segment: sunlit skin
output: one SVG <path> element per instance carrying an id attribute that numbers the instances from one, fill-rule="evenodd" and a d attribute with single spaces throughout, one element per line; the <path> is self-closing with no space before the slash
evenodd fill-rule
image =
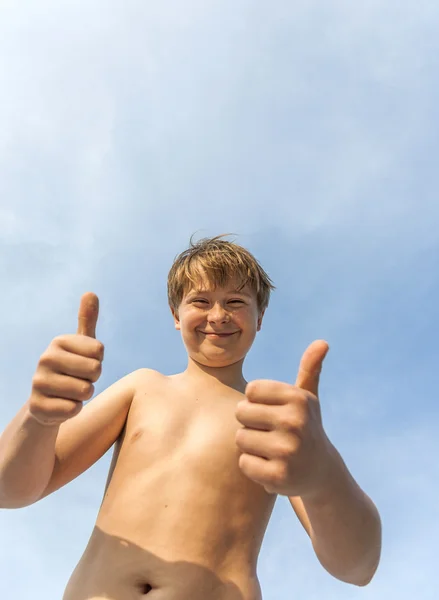
<path id="1" fill-rule="evenodd" d="M 242 374 L 242 368 L 245 358 L 255 339 L 256 334 L 261 328 L 264 313 L 258 306 L 256 294 L 248 285 L 241 287 L 238 281 L 231 281 L 227 286 L 214 288 L 204 278 L 198 286 L 187 290 L 177 311 L 172 310 L 176 329 L 180 331 L 188 354 L 188 366 L 185 374 L 192 377 L 197 373 L 199 377 L 212 376 L 218 381 L 244 392 L 246 383 Z"/>
<path id="2" fill-rule="evenodd" d="M 53 427 L 36 424 L 26 404 L 6 432 L 4 448 L 15 446 L 15 465 L 21 463 L 18 481 L 37 478 L 27 467 L 30 461 L 21 432 L 30 432 L 39 475 L 44 465 L 50 480 L 37 481 L 16 505 L 22 506 L 49 495 L 84 472 L 116 442 L 102 503 L 89 542 L 67 585 L 63 600 L 103 600 L 107 598 L 170 600 L 263 600 L 257 573 L 258 556 L 277 494 L 287 496 L 312 542 L 316 555 L 326 569 L 341 580 L 364 586 L 374 574 L 379 558 L 380 540 L 379 517 L 374 506 L 352 478 L 339 455 L 326 436 L 321 417 L 318 389 L 319 375 L 329 346 L 322 339 L 312 343 L 302 356 L 295 384 L 266 380 L 244 381 L 242 365 L 263 322 L 255 291 L 235 280 L 215 289 L 205 279 L 196 287 L 189 287 L 173 314 L 176 329 L 180 332 L 188 354 L 187 368 L 181 373 L 167 376 L 152 369 L 139 369 L 119 380 L 80 409 L 79 414 Z M 35 384 L 51 388 L 31 397 L 33 409 L 41 418 L 63 416 L 62 411 L 71 410 L 71 397 L 80 385 L 83 391 L 83 374 L 75 365 L 96 347 L 97 297 L 88 293 L 81 299 L 78 334 L 59 338 L 56 344 L 70 344 L 71 351 L 52 349 Z M 48 359 L 61 366 L 61 373 L 75 372 L 77 379 L 60 378 L 58 371 L 47 369 Z M 95 361 L 91 360 L 89 380 L 96 381 Z"/>

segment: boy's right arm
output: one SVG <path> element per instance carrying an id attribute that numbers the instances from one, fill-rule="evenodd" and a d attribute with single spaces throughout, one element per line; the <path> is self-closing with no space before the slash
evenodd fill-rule
<path id="1" fill-rule="evenodd" d="M 96 382 L 100 375 L 103 356 L 103 345 L 95 339 L 95 330 L 98 313 L 98 298 L 93 294 L 85 294 L 80 303 L 78 334 L 56 337 L 40 359 L 33 381 L 30 398 L 0 436 L 0 508 L 19 508 L 33 503 L 64 485 L 86 470 L 104 454 L 116 440 L 124 425 L 135 391 L 139 370 L 126 376 L 111 386 L 83 408 L 81 403 L 91 398 L 94 390 L 92 382 Z"/>
<path id="2" fill-rule="evenodd" d="M 36 421 L 29 412 L 28 403 L 25 404 L 0 437 L 0 508 L 21 508 L 32 504 L 64 486 L 89 468 L 104 455 L 117 439 L 124 426 L 135 391 L 136 381 L 141 372 L 137 371 L 122 378 L 93 399 L 77 415 L 58 426 L 45 426 Z"/>

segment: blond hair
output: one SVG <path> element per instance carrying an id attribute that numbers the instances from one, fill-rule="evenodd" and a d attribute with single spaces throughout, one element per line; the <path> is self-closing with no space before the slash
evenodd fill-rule
<path id="1" fill-rule="evenodd" d="M 259 310 L 264 311 L 268 305 L 271 291 L 276 289 L 270 278 L 256 259 L 248 250 L 233 242 L 221 239 L 229 234 L 223 234 L 214 237 L 201 239 L 194 244 L 191 236 L 190 247 L 176 257 L 168 274 L 168 301 L 171 308 L 177 312 L 184 295 L 190 286 L 199 284 L 204 273 L 213 288 L 225 286 L 231 278 L 237 278 L 240 288 L 247 284 L 255 292 Z"/>

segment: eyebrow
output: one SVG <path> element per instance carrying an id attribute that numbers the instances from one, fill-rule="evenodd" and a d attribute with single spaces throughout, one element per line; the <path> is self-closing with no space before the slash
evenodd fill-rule
<path id="1" fill-rule="evenodd" d="M 199 289 L 194 289 L 189 292 L 188 295 L 191 296 L 199 294 L 208 294 L 213 292 L 213 290 Z M 239 295 L 245 296 L 249 298 L 252 296 L 246 292 L 240 290 L 234 289 L 236 290 L 231 290 L 227 293 L 234 294 L 241 294 Z"/>

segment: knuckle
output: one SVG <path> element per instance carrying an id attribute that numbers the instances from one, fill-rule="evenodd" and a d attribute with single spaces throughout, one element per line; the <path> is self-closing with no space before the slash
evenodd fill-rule
<path id="1" fill-rule="evenodd" d="M 48 401 L 47 397 L 39 395 L 35 397 L 35 396 L 31 398 L 30 405 L 31 412 L 34 414 L 38 414 L 45 415 L 49 414 L 51 406 Z"/>
<path id="2" fill-rule="evenodd" d="M 47 376 L 40 372 L 42 371 L 37 370 L 33 376 L 32 381 L 32 387 L 38 390 L 39 390 L 46 387 L 47 385 Z"/>
<path id="3" fill-rule="evenodd" d="M 60 352 L 58 348 L 49 348 L 41 355 L 39 362 L 40 365 L 48 369 L 53 369 L 57 362 L 58 357 Z"/>
<path id="4" fill-rule="evenodd" d="M 101 360 L 103 360 L 104 352 L 104 344 L 101 342 L 100 341 L 96 341 L 95 351 L 97 356 L 101 357 Z"/>
<path id="5" fill-rule="evenodd" d="M 295 427 L 295 415 L 294 415 L 288 411 L 284 411 L 279 415 L 278 420 L 278 424 L 281 429 L 289 431 Z"/>
<path id="6" fill-rule="evenodd" d="M 39 359 L 38 364 L 42 366 L 47 366 L 49 362 L 50 353 L 50 349 L 48 349 L 42 354 L 41 355 Z"/>
<path id="7" fill-rule="evenodd" d="M 93 359 L 91 366 L 91 375 L 93 376 L 94 380 L 98 379 L 100 375 L 102 370 L 102 366 L 100 361 L 96 359 Z"/>
<path id="8" fill-rule="evenodd" d="M 41 405 L 41 400 L 40 396 L 31 395 L 30 402 L 29 402 L 31 409 L 36 410 L 34 409 L 39 409 Z"/>
<path id="9" fill-rule="evenodd" d="M 66 336 L 62 335 L 59 335 L 54 338 L 53 339 L 49 347 L 53 346 L 58 348 L 61 347 L 66 340 Z"/>
<path id="10" fill-rule="evenodd" d="M 81 384 L 80 391 L 80 395 L 81 399 L 86 400 L 90 399 L 93 394 L 94 390 L 94 387 L 92 383 L 89 382 L 85 382 Z"/>
<path id="11" fill-rule="evenodd" d="M 83 406 L 81 402 L 74 402 L 69 406 L 67 410 L 65 410 L 65 414 L 67 418 L 71 418 L 77 415 L 81 411 Z"/>
<path id="12" fill-rule="evenodd" d="M 277 453 L 278 457 L 282 458 L 286 458 L 290 457 L 293 453 L 293 449 L 291 444 L 289 444 L 283 443 L 285 444 L 280 444 L 277 449 Z"/>

